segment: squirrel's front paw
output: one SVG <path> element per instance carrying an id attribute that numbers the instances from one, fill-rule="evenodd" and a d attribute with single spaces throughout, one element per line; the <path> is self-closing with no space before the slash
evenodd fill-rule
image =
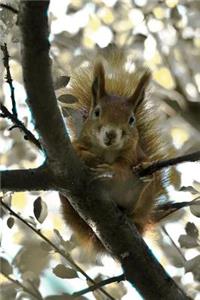
<path id="1" fill-rule="evenodd" d="M 97 165 L 96 170 L 103 171 L 109 171 L 113 172 L 113 168 L 112 165 L 111 165 L 104 163 L 102 164 Z"/>
<path id="2" fill-rule="evenodd" d="M 141 176 L 139 175 L 142 170 L 146 168 L 150 165 L 152 164 L 149 162 L 143 162 L 133 167 L 132 168 L 134 174 L 139 177 L 140 180 L 144 182 L 148 182 L 147 183 L 152 181 L 154 179 L 154 175 L 152 174 L 153 175 Z"/>
<path id="3" fill-rule="evenodd" d="M 109 178 L 113 178 L 114 174 L 114 171 L 111 165 L 107 164 L 100 164 L 95 168 L 90 168 L 94 174 L 95 179 L 100 178 L 105 178 L 103 179 Z"/>

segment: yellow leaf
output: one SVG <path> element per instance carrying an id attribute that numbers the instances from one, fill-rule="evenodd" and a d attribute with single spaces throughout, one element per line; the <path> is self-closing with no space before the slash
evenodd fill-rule
<path id="1" fill-rule="evenodd" d="M 200 38 L 195 38 L 194 41 L 194 46 L 197 46 L 195 47 L 200 48 Z"/>
<path id="2" fill-rule="evenodd" d="M 94 16 L 91 16 L 89 21 L 88 24 L 89 28 L 93 31 L 94 31 L 98 30 L 101 25 L 101 21 L 97 17 L 93 15 Z"/>
<path id="3" fill-rule="evenodd" d="M 179 0 L 166 0 L 166 3 L 168 7 L 172 8 L 176 6 L 178 4 Z"/>
<path id="4" fill-rule="evenodd" d="M 104 7 L 100 10 L 99 15 L 102 21 L 106 24 L 111 24 L 114 20 L 114 18 L 112 10 L 108 8 Z"/>
<path id="5" fill-rule="evenodd" d="M 87 48 L 91 48 L 92 49 L 93 48 L 95 43 L 94 42 L 90 35 L 86 34 L 89 32 L 86 33 L 85 31 L 83 38 L 83 42 L 82 40 L 84 46 Z"/>
<path id="6" fill-rule="evenodd" d="M 0 273 L 0 285 L 3 286 L 1 285 L 5 284 L 9 282 L 7 278 Z"/>
<path id="7" fill-rule="evenodd" d="M 189 139 L 189 134 L 184 130 L 180 128 L 173 128 L 171 131 L 171 133 L 174 145 L 176 146 L 174 147 L 181 148 L 185 142 Z"/>
<path id="8" fill-rule="evenodd" d="M 24 208 L 25 208 L 26 204 L 27 204 L 27 200 L 26 193 L 24 192 L 17 192 L 19 193 L 14 193 L 12 199 L 12 206 L 13 210 L 20 210 Z"/>
<path id="9" fill-rule="evenodd" d="M 169 70 L 167 68 L 163 67 L 159 69 L 155 71 L 154 70 L 153 77 L 159 84 L 168 89 L 173 89 L 175 85 L 174 81 Z"/>
<path id="10" fill-rule="evenodd" d="M 155 69 L 155 65 L 160 65 L 162 60 L 161 61 L 161 57 L 158 51 L 156 51 L 152 58 L 149 60 L 148 61 L 148 66 L 153 69 L 154 67 Z"/>
<path id="11" fill-rule="evenodd" d="M 157 6 L 153 11 L 154 14 L 157 19 L 163 19 L 165 16 L 165 10 L 159 6 Z"/>
<path id="12" fill-rule="evenodd" d="M 53 216 L 52 219 L 53 227 L 58 230 L 61 230 L 62 229 L 64 224 L 62 218 L 61 220 L 60 216 Z"/>

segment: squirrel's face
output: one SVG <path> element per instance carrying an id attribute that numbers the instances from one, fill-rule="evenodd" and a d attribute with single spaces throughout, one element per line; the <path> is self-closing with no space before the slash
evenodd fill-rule
<path id="1" fill-rule="evenodd" d="M 111 95 L 106 91 L 106 81 L 104 68 L 102 63 L 100 62 L 94 66 L 94 78 L 91 89 L 92 98 L 91 101 L 91 108 L 89 116 L 83 129 L 87 137 L 90 136 L 90 140 L 93 145 L 102 148 L 115 151 L 115 150 L 126 149 L 126 147 L 135 147 L 138 141 L 138 132 L 136 127 L 135 112 L 143 101 L 145 95 L 145 91 L 151 77 L 150 71 L 146 69 L 141 76 L 132 94 L 127 98 L 121 96 Z"/>
<path id="2" fill-rule="evenodd" d="M 137 143 L 138 139 L 138 133 L 136 125 L 136 121 L 134 113 L 130 104 L 126 102 L 125 98 L 114 96 L 110 96 L 106 95 L 108 96 L 103 97 L 96 107 L 91 111 L 88 121 L 88 128 L 93 142 L 97 145 L 105 149 L 110 150 L 119 150 L 126 147 L 131 142 L 132 144 Z"/>

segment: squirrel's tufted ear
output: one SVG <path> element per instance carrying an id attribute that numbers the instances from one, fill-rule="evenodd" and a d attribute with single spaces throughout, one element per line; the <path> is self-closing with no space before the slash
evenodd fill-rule
<path id="1" fill-rule="evenodd" d="M 135 90 L 132 95 L 128 98 L 129 103 L 130 103 L 134 106 L 134 110 L 137 109 L 137 108 L 144 99 L 145 97 L 146 88 L 147 88 L 151 79 L 151 73 L 149 69 L 145 69 L 144 73 L 142 74 L 141 78 L 140 78 Z"/>
<path id="2" fill-rule="evenodd" d="M 104 68 L 101 62 L 97 62 L 94 68 L 94 79 L 92 85 L 93 106 L 95 106 L 98 102 L 98 100 L 102 97 L 106 95 L 105 86 L 105 73 Z"/>

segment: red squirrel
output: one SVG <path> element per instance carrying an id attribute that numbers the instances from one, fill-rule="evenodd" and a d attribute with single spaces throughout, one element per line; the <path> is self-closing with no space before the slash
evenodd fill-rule
<path id="1" fill-rule="evenodd" d="M 112 200 L 116 202 L 119 208 L 123 210 L 136 226 L 141 235 L 152 221 L 152 216 L 156 200 L 160 194 L 164 191 L 162 186 L 163 180 L 161 172 L 157 172 L 145 181 L 137 176 L 137 169 L 154 160 L 161 159 L 166 157 L 163 148 L 164 143 L 158 131 L 157 120 L 157 115 L 150 104 L 148 96 L 148 87 L 151 80 L 151 73 L 149 69 L 142 68 L 132 73 L 126 69 L 126 56 L 123 51 L 112 47 L 103 49 L 100 55 L 85 67 L 81 67 L 73 71 L 70 80 L 68 91 L 78 102 L 71 104 L 66 104 L 67 108 L 71 109 L 82 114 L 86 112 L 86 116 L 81 126 L 79 133 L 75 132 L 75 138 L 73 141 L 73 145 L 80 158 L 84 161 L 86 165 L 95 170 L 100 174 L 104 172 L 112 174 L 111 178 L 107 178 L 106 186 L 111 192 Z M 105 249 L 93 231 L 78 214 L 73 208 L 65 197 L 60 194 L 64 218 L 69 226 L 71 227 L 79 241 L 85 248 L 99 252 L 104 252 Z M 69 126 L 75 131 L 76 126 L 71 118 Z"/>

